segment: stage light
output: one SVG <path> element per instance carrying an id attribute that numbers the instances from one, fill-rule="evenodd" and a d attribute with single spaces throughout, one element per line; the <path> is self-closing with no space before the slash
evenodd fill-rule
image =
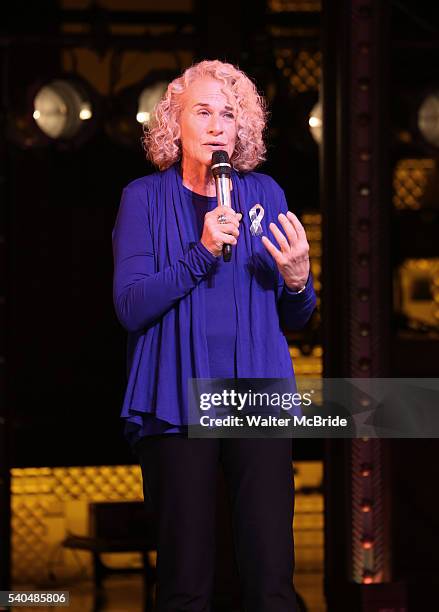
<path id="1" fill-rule="evenodd" d="M 166 90 L 170 81 L 177 75 L 172 72 L 166 71 L 156 71 L 150 73 L 142 82 L 118 92 L 116 96 L 109 100 L 108 118 L 105 125 L 106 132 L 115 141 L 124 146 L 131 148 L 137 148 L 141 147 L 144 126 L 148 125 L 153 116 L 155 106 L 159 102 Z"/>
<path id="2" fill-rule="evenodd" d="M 20 148 L 25 149 L 45 148 L 50 146 L 60 150 L 69 150 L 77 148 L 83 144 L 95 133 L 101 113 L 100 98 L 90 84 L 75 74 L 65 74 L 44 78 L 38 78 L 25 89 L 20 97 L 9 112 L 6 130 L 7 139 Z"/>
<path id="3" fill-rule="evenodd" d="M 39 128 L 45 135 L 54 140 L 68 140 L 77 137 L 84 128 L 84 123 L 90 120 L 93 115 L 93 108 L 91 100 L 86 89 L 78 82 L 62 79 L 57 79 L 44 84 L 35 95 L 33 117 Z"/>
<path id="4" fill-rule="evenodd" d="M 426 142 L 436 148 L 439 148 L 439 89 L 426 94 L 417 111 L 417 124 L 419 131 Z"/>
<path id="5" fill-rule="evenodd" d="M 153 110 L 155 106 L 160 100 L 167 89 L 168 83 L 167 81 L 157 81 L 154 85 L 144 88 L 139 96 L 137 117 L 136 117 L 138 122 L 143 124 L 149 122 L 153 115 Z"/>
<path id="6" fill-rule="evenodd" d="M 322 140 L 322 131 L 323 127 L 322 116 L 322 106 L 320 101 L 315 104 L 310 113 L 308 121 L 310 131 L 312 136 L 317 144 L 321 144 Z"/>

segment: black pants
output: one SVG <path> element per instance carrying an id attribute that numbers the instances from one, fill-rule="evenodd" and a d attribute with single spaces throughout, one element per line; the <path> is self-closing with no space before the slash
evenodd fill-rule
<path id="1" fill-rule="evenodd" d="M 265 438 L 241 439 L 189 439 L 178 434 L 145 437 L 138 443 L 136 450 L 142 470 L 145 503 L 152 506 L 157 514 L 157 612 L 209 612 L 214 575 L 215 545 L 215 516 L 218 467 L 221 462 L 229 493 L 235 550 L 242 596 L 245 612 L 296 612 L 296 603 L 292 581 L 294 562 L 294 552 L 292 526 L 294 501 L 294 489 L 291 439 Z"/>

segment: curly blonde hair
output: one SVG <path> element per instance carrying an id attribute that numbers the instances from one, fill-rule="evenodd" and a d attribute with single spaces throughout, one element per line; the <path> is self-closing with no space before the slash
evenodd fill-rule
<path id="1" fill-rule="evenodd" d="M 169 84 L 165 93 L 154 109 L 153 118 L 150 124 L 144 124 L 143 128 L 144 132 L 143 143 L 148 159 L 161 170 L 164 170 L 180 159 L 182 154 L 179 119 L 183 106 L 183 95 L 190 84 L 201 78 L 213 78 L 224 83 L 225 91 L 235 102 L 237 134 L 235 148 L 230 161 L 236 170 L 243 171 L 251 171 L 265 159 L 266 148 L 263 138 L 267 117 L 267 109 L 265 100 L 258 92 L 255 85 L 246 74 L 233 65 L 216 60 L 204 60 L 186 69 L 184 73 Z"/>

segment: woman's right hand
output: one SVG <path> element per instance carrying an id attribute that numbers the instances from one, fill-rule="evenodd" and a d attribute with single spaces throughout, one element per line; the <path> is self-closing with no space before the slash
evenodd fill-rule
<path id="1" fill-rule="evenodd" d="M 242 218 L 242 214 L 235 212 L 232 208 L 228 207 L 219 206 L 205 215 L 203 230 L 201 238 L 201 242 L 206 249 L 212 253 L 215 257 L 219 257 L 222 253 L 222 249 L 224 244 L 236 245 L 239 234 L 239 223 Z M 221 215 L 225 215 L 227 223 L 220 223 L 217 218 Z"/>

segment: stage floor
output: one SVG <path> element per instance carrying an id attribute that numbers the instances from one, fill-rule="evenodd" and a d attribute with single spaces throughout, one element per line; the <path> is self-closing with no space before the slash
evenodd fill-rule
<path id="1" fill-rule="evenodd" d="M 57 585 L 56 590 L 68 590 L 70 594 L 70 606 L 65 608 L 69 612 L 128 612 L 143 612 L 143 583 L 141 575 L 134 575 L 124 576 L 112 575 L 105 578 L 100 596 L 93 591 L 93 582 L 89 580 L 66 586 Z M 296 577 L 296 588 L 304 600 L 307 607 L 307 612 L 326 612 L 326 607 L 323 600 L 323 574 L 309 572 L 305 573 L 297 572 Z M 52 612 L 55 607 L 40 607 L 25 607 L 26 611 L 45 612 Z M 21 612 L 24 607 L 13 607 L 9 609 L 14 612 Z M 33 587 L 26 587 L 20 586 L 20 590 L 27 590 Z M 229 609 L 220 612 L 236 612 Z M 56 607 L 59 611 L 64 608 Z"/>

